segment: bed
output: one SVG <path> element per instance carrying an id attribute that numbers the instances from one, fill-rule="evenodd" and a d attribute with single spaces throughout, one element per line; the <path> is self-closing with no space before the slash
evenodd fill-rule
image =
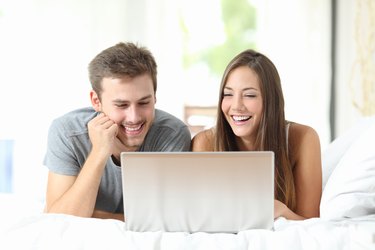
<path id="1" fill-rule="evenodd" d="M 108 220 L 89 218 L 84 218 L 60 214 L 43 214 L 43 201 L 34 200 L 29 197 L 20 197 L 10 194 L 0 194 L 0 249 L 140 249 L 286 249 L 290 250 L 297 249 L 375 249 L 375 117 L 368 117 L 363 119 L 344 135 L 333 141 L 323 153 L 323 191 L 321 203 L 321 217 L 298 221 L 288 220 L 284 218 L 275 219 L 274 230 L 265 230 L 257 229 L 242 231 L 236 234 L 217 233 L 213 234 L 201 232 L 191 234 L 184 232 L 133 232 L 124 230 L 125 223 L 117 220 Z"/>

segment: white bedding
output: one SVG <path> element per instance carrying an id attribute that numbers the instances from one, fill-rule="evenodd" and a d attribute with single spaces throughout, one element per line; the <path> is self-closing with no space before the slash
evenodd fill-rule
<path id="1" fill-rule="evenodd" d="M 286 249 L 290 250 L 299 249 L 326 249 L 330 250 L 355 249 L 375 249 L 375 116 L 362 121 L 344 136 L 333 142 L 323 155 L 323 194 L 321 204 L 321 217 L 302 221 L 293 221 L 280 218 L 275 221 L 274 230 L 261 230 L 257 229 L 244 231 L 237 234 L 179 233 L 155 232 L 140 233 L 125 231 L 123 222 L 115 220 L 108 220 L 85 218 L 59 214 L 42 214 L 42 202 L 23 197 L 18 197 L 14 195 L 0 195 L 0 250 L 17 249 L 65 249 L 194 249 Z"/>
<path id="2" fill-rule="evenodd" d="M 178 233 L 156 232 L 142 233 L 125 231 L 123 222 L 115 220 L 105 220 L 89 218 L 83 218 L 59 214 L 40 214 L 22 219 L 8 226 L 1 235 L 4 239 L 0 239 L 0 249 L 88 249 L 201 249 L 286 249 L 290 250 L 297 249 L 325 249 L 329 250 L 356 249 L 375 249 L 375 215 L 360 217 L 353 219 L 345 219 L 337 221 L 329 221 L 317 218 L 301 221 L 291 221 L 281 218 L 275 221 L 275 231 L 254 229 L 240 232 L 238 234 Z"/>

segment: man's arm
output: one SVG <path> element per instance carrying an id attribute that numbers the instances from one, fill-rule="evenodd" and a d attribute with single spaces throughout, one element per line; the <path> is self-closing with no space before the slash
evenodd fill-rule
<path id="1" fill-rule="evenodd" d="M 45 211 L 51 213 L 62 213 L 85 217 L 89 217 L 93 216 L 98 191 L 101 179 L 107 160 L 111 153 L 117 132 L 117 125 L 106 116 L 101 114 L 88 123 L 89 136 L 92 143 L 92 149 L 83 166 L 78 176 L 71 176 L 61 175 L 50 172 L 48 178 L 46 205 Z"/>
<path id="2" fill-rule="evenodd" d="M 105 160 L 95 156 L 95 153 L 92 152 L 87 159 L 81 171 L 78 176 L 69 176 L 57 174 L 49 172 L 48 179 L 46 201 L 46 212 L 53 213 L 62 213 L 85 217 L 91 217 L 93 214 L 101 178 L 105 164 Z"/>

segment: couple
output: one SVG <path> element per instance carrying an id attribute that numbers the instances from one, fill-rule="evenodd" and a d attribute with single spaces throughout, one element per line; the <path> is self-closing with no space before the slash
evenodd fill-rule
<path id="1" fill-rule="evenodd" d="M 252 50 L 246 50 L 234 57 L 225 70 L 220 88 L 216 127 L 199 132 L 192 140 L 188 127 L 180 120 L 161 110 L 155 109 L 157 84 L 157 65 L 153 56 L 147 48 L 131 43 L 120 43 L 102 51 L 89 63 L 89 77 L 92 87 L 90 94 L 92 107 L 79 109 L 66 114 L 54 120 L 49 129 L 47 150 L 43 164 L 49 168 L 45 213 L 62 213 L 85 217 L 106 218 L 124 220 L 123 209 L 120 158 L 121 151 L 253 151 L 266 150 L 275 152 L 275 218 L 282 216 L 294 220 L 318 217 L 322 183 L 320 144 L 316 131 L 307 126 L 287 121 L 284 116 L 284 102 L 279 75 L 273 63 L 264 55 Z"/>

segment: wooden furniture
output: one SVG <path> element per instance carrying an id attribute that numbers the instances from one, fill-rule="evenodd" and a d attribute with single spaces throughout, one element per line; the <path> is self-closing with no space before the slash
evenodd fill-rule
<path id="1" fill-rule="evenodd" d="M 193 106 L 185 105 L 184 108 L 184 121 L 189 127 L 190 131 L 192 135 L 193 136 L 200 131 L 207 128 L 214 126 L 214 125 L 216 121 L 216 116 L 217 110 L 216 106 Z"/>

